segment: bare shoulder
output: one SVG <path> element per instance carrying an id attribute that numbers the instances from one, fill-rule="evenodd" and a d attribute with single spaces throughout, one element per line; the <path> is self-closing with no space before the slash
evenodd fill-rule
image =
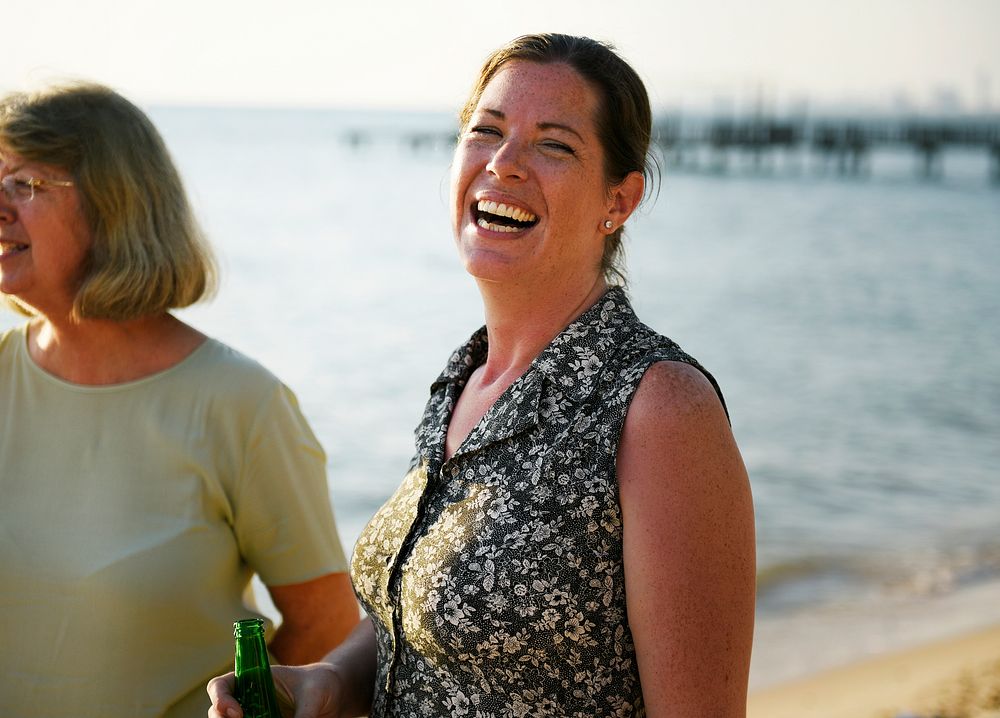
<path id="1" fill-rule="evenodd" d="M 642 415 L 651 412 L 655 416 L 661 416 L 666 419 L 677 419 L 707 411 L 713 413 L 717 409 L 724 415 L 720 399 L 715 389 L 704 374 L 694 366 L 680 361 L 661 361 L 651 365 L 645 373 L 636 391 L 630 411 Z"/>
<path id="2" fill-rule="evenodd" d="M 664 491 L 673 496 L 698 494 L 711 501 L 723 500 L 726 495 L 747 493 L 746 472 L 723 405 L 715 389 L 703 373 L 693 366 L 681 362 L 666 361 L 655 363 L 647 370 L 636 391 L 625 419 L 617 459 L 618 479 L 626 511 L 631 510 L 631 500 L 640 497 L 639 511 L 651 495 L 661 495 Z"/>
<path id="3" fill-rule="evenodd" d="M 706 376 L 691 364 L 674 361 L 663 361 L 652 364 L 642 378 L 629 408 L 623 430 L 623 448 L 628 449 L 638 441 L 644 443 L 655 442 L 665 449 L 669 443 L 678 446 L 694 442 L 732 442 L 728 419 L 718 394 Z"/>

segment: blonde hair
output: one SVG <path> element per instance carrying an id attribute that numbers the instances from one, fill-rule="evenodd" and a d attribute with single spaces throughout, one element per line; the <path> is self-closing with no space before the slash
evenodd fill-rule
<path id="1" fill-rule="evenodd" d="M 217 282 L 216 263 L 191 209 L 179 175 L 161 137 L 147 116 L 128 100 L 107 87 L 86 82 L 51 87 L 35 93 L 14 93 L 0 99 L 0 147 L 26 160 L 51 165 L 72 174 L 93 238 L 73 307 L 73 317 L 120 321 L 161 314 L 171 309 L 187 306 L 214 293 Z M 34 314 L 31 308 L 11 297 L 3 297 L 22 314 Z"/>

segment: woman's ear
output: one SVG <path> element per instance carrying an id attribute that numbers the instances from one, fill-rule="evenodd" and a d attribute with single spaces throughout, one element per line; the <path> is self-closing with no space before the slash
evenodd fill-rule
<path id="1" fill-rule="evenodd" d="M 636 170 L 628 174 L 621 182 L 610 187 L 608 216 L 612 223 L 614 231 L 623 225 L 641 201 L 644 193 L 645 180 L 642 174 Z"/>

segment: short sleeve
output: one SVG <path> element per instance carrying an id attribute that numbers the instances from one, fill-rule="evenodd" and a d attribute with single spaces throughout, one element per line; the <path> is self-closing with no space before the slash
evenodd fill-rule
<path id="1" fill-rule="evenodd" d="M 233 508 L 234 531 L 242 556 L 267 586 L 301 583 L 326 574 L 347 571 L 345 555 L 337 533 L 326 477 L 325 453 L 300 411 L 294 393 L 277 381 L 275 387 L 260 405 L 248 436 Z"/>

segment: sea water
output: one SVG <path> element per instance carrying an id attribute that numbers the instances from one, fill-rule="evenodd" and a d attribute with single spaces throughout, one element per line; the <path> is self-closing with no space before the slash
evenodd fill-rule
<path id="1" fill-rule="evenodd" d="M 758 636 L 788 640 L 788 627 L 809 644 L 843 633 L 863 616 L 894 615 L 968 591 L 1000 578 L 1000 186 L 990 183 L 988 159 L 971 152 L 946 154 L 941 178 L 920 178 L 918 158 L 898 149 L 873 154 L 866 176 L 850 177 L 814 171 L 807 154 L 761 172 L 731 161 L 727 174 L 676 172 L 667 161 L 658 192 L 627 225 L 629 291 L 641 319 L 679 343 L 713 372 L 724 390 L 754 490 L 758 535 L 759 593 Z M 329 482 L 342 537 L 348 547 L 400 480 L 413 449 L 412 435 L 429 388 L 451 350 L 483 322 L 476 288 L 455 259 L 447 198 L 453 120 L 449 116 L 331 111 L 164 108 L 153 111 L 223 268 L 221 290 L 213 302 L 180 312 L 187 321 L 262 362 L 291 386 L 329 455 Z M 801 661 L 783 648 L 792 665 L 758 669 L 757 684 L 794 674 Z M 952 610 L 1000 621 L 1000 608 L 987 599 Z M 826 634 L 806 619 L 825 614 Z M 16 316 L 3 312 L 0 327 L 14 325 Z"/>

